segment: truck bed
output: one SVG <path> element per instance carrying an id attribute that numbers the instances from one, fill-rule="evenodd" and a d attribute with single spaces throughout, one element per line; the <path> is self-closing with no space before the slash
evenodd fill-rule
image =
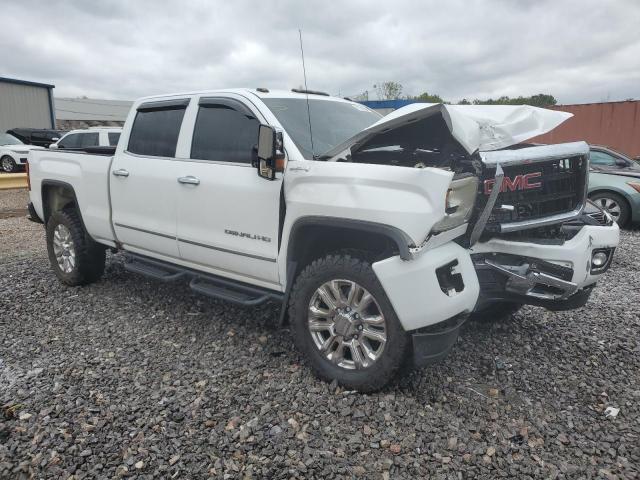
<path id="1" fill-rule="evenodd" d="M 78 150 L 33 150 L 29 156 L 29 168 L 31 191 L 41 192 L 41 195 L 31 195 L 32 201 L 38 215 L 42 220 L 46 217 L 43 207 L 43 199 L 49 190 L 66 184 L 73 188 L 85 227 L 94 240 L 112 245 L 115 239 L 110 222 L 111 217 L 110 206 L 109 186 L 113 147 L 92 147 L 93 154 Z"/>

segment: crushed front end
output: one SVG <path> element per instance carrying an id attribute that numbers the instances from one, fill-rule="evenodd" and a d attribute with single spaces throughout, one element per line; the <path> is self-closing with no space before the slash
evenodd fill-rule
<path id="1" fill-rule="evenodd" d="M 611 264 L 614 252 L 619 240 L 619 229 L 611 218 L 586 199 L 588 179 L 588 146 L 583 142 L 480 153 L 483 164 L 475 215 L 466 238 L 480 285 L 480 294 L 475 310 L 480 311 L 497 301 L 537 305 L 553 310 L 578 308 L 586 303 L 596 282 Z"/>

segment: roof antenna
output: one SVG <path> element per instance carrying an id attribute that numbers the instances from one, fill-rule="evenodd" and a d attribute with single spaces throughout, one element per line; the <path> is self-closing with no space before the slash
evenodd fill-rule
<path id="1" fill-rule="evenodd" d="M 316 157 L 314 151 L 313 137 L 312 130 L 310 111 L 309 98 L 306 75 L 306 70 L 305 66 L 303 45 L 301 29 L 299 29 L 299 37 L 301 52 L 303 70 L 304 78 L 307 107 L 309 125 L 310 139 L 311 144 L 312 158 L 315 159 Z"/>

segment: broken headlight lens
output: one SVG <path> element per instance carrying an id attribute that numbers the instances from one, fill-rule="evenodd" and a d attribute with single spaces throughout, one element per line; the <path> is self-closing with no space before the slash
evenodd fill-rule
<path id="1" fill-rule="evenodd" d="M 478 178 L 470 175 L 466 177 L 453 180 L 446 194 L 445 209 L 445 215 L 443 219 L 434 225 L 432 232 L 437 233 L 452 229 L 469 221 L 472 213 L 478 189 Z"/>

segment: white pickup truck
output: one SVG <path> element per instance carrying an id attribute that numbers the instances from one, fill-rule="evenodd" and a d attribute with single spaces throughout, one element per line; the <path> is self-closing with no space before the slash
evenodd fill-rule
<path id="1" fill-rule="evenodd" d="M 294 340 L 318 376 L 362 392 L 379 389 L 409 364 L 422 366 L 444 357 L 455 342 L 460 326 L 470 316 L 495 316 L 528 303 L 556 310 L 581 307 L 611 263 L 620 232 L 609 216 L 586 201 L 589 149 L 584 142 L 538 147 L 523 146 L 523 141 L 554 128 L 571 115 L 532 107 L 413 104 L 383 118 L 363 105 L 317 92 L 234 89 L 143 98 L 134 103 L 116 148 L 90 153 L 46 150 L 30 152 L 29 173 L 32 218 L 45 224 L 49 256 L 54 273 L 67 285 L 81 285 L 99 280 L 105 267 L 105 248 L 126 251 L 126 269 L 163 281 L 187 281 L 196 292 L 248 306 L 270 301 L 279 306 L 281 323 L 290 322 Z"/>

